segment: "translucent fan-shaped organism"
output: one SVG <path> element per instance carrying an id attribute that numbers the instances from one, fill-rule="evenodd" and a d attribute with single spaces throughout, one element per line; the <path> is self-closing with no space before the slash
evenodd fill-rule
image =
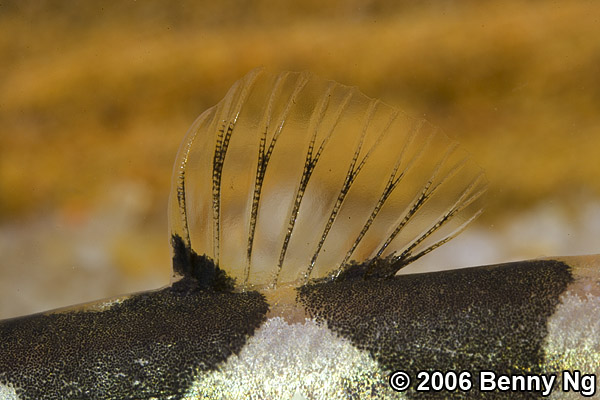
<path id="1" fill-rule="evenodd" d="M 478 201 L 487 186 L 484 176 L 457 144 L 424 120 L 412 118 L 375 99 L 368 98 L 356 89 L 304 73 L 270 74 L 258 69 L 251 72 L 233 86 L 221 102 L 203 113 L 193 124 L 180 148 L 175 165 L 170 204 L 170 226 L 173 237 L 195 253 L 210 259 L 242 288 L 276 287 L 281 285 L 305 283 L 309 280 L 357 273 L 367 276 L 387 276 L 453 238 L 482 211 Z"/>

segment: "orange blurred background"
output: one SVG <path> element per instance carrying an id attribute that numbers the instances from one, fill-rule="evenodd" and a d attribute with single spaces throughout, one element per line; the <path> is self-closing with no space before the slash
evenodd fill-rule
<path id="1" fill-rule="evenodd" d="M 600 213 L 600 3 L 592 2 L 365 1 L 191 1 L 169 2 L 156 0 L 140 2 L 106 1 L 100 2 L 18 1 L 0 3 L 0 297 L 0 318 L 13 316 L 167 284 L 170 274 L 166 213 L 172 163 L 183 135 L 199 113 L 218 102 L 233 82 L 260 64 L 272 69 L 306 70 L 360 89 L 417 117 L 423 116 L 463 144 L 486 171 L 490 185 L 487 211 L 463 237 L 424 258 L 425 267 L 463 266 L 529 257 L 599 252 Z"/>

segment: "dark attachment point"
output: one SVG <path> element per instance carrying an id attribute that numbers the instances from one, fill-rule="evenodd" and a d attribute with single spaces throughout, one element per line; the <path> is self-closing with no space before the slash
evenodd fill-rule
<path id="1" fill-rule="evenodd" d="M 185 243 L 181 237 L 175 234 L 172 237 L 171 241 L 173 249 L 173 268 L 175 273 L 183 278 L 173 284 L 173 289 L 179 291 L 188 292 L 197 289 L 208 290 L 212 290 L 220 292 L 232 292 L 235 286 L 235 280 L 229 276 L 209 257 L 205 255 L 199 255 L 191 249 L 189 245 Z"/>

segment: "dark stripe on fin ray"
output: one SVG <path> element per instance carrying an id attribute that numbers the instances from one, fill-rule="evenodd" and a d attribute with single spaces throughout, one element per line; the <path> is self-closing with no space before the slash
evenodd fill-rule
<path id="1" fill-rule="evenodd" d="M 251 261 L 256 224 L 258 217 L 259 206 L 262 187 L 269 162 L 277 141 L 283 130 L 290 110 L 296 102 L 296 97 L 308 80 L 307 74 L 299 75 L 294 90 L 286 102 L 286 106 L 282 114 L 276 124 L 274 132 L 269 132 L 270 128 L 272 113 L 272 106 L 273 100 L 279 92 L 280 85 L 287 76 L 283 74 L 278 77 L 273 91 L 269 99 L 265 115 L 264 127 L 259 142 L 259 149 L 257 159 L 257 164 L 250 215 L 250 222 L 245 269 L 242 285 L 246 288 L 251 270 Z M 267 144 L 267 139 L 270 139 L 268 145 Z"/>

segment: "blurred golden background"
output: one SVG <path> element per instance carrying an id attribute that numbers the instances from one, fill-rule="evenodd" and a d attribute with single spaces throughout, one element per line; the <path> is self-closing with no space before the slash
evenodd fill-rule
<path id="1" fill-rule="evenodd" d="M 490 185 L 487 211 L 464 236 L 422 260 L 427 266 L 461 266 L 548 255 L 600 252 L 600 212 L 600 3 L 587 1 L 555 2 L 531 1 L 488 2 L 359 0 L 347 1 L 148 1 L 136 2 L 9 1 L 0 3 L 0 300 L 0 318 L 18 315 L 167 284 L 170 274 L 166 213 L 172 163 L 182 137 L 197 116 L 222 98 L 231 84 L 251 69 L 262 65 L 272 69 L 308 70 L 338 82 L 359 87 L 367 95 L 380 98 L 414 116 L 423 116 L 463 144 L 486 171 Z"/>

